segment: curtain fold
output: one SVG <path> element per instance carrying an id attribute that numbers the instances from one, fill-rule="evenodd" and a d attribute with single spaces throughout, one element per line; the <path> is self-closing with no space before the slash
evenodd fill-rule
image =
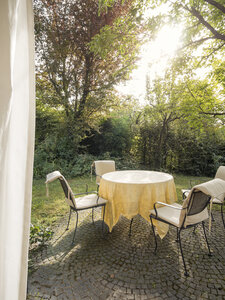
<path id="1" fill-rule="evenodd" d="M 0 3 L 0 300 L 22 300 L 26 298 L 27 275 L 29 236 L 30 218 L 32 191 L 33 161 L 34 149 L 35 113 L 35 91 L 34 68 L 34 32 L 32 4 L 32 0 L 2 0 Z"/>

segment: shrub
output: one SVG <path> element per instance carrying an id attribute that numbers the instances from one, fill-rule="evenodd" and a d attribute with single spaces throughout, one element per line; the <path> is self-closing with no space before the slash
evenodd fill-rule
<path id="1" fill-rule="evenodd" d="M 45 245 L 47 241 L 51 238 L 53 233 L 49 228 L 44 228 L 46 227 L 31 224 L 30 229 L 30 249 L 32 249 Z"/>

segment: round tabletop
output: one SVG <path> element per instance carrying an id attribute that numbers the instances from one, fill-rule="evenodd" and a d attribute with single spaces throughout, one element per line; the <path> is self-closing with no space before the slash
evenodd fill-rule
<path id="1" fill-rule="evenodd" d="M 100 180 L 99 195 L 108 201 L 105 208 L 105 222 L 109 227 L 109 231 L 111 231 L 113 227 L 118 221 L 121 215 L 129 219 L 131 219 L 138 214 L 142 216 L 146 221 L 150 222 L 149 214 L 151 209 L 153 209 L 155 201 L 164 202 L 170 204 L 174 203 L 177 199 L 175 186 L 173 176 L 169 174 L 161 172 L 140 170 L 126 170 L 122 171 L 116 171 L 104 174 Z M 156 224 L 158 232 L 161 237 L 165 235 L 168 229 L 168 225 L 158 222 L 160 224 Z"/>
<path id="2" fill-rule="evenodd" d="M 161 172 L 152 171 L 136 170 L 128 170 L 124 171 L 116 171 L 104 174 L 102 177 L 104 180 L 117 183 L 132 184 L 147 184 L 165 182 L 171 180 L 173 180 L 173 176 L 169 174 Z"/>

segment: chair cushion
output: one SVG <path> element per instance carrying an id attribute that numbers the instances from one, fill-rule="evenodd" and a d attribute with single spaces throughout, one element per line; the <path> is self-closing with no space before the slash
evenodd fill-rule
<path id="1" fill-rule="evenodd" d="M 108 201 L 100 197 L 99 196 L 99 199 L 97 194 L 89 194 L 78 198 L 75 198 L 76 206 L 77 209 L 82 209 L 95 207 L 97 205 L 106 204 L 107 202 Z M 98 203 L 97 200 L 97 198 L 98 199 Z"/>
<path id="2" fill-rule="evenodd" d="M 166 206 L 162 206 L 162 207 L 157 208 L 158 217 L 172 224 L 177 227 L 179 227 L 179 222 L 181 210 L 173 208 L 173 207 Z M 183 208 L 182 207 L 181 205 L 177 203 L 174 203 L 171 205 L 179 208 Z M 151 214 L 156 215 L 155 212 L 154 208 L 153 210 L 150 211 Z"/>
<path id="3" fill-rule="evenodd" d="M 215 177 L 215 178 L 219 178 L 223 180 L 225 180 L 225 166 L 220 166 L 217 171 Z"/>
<path id="4" fill-rule="evenodd" d="M 100 182 L 101 176 L 107 173 L 115 171 L 115 161 L 111 160 L 102 160 L 98 161 L 94 161 L 95 170 L 96 176 L 96 183 L 99 184 Z"/>
<path id="5" fill-rule="evenodd" d="M 186 218 L 184 227 L 187 227 L 185 226 L 196 224 L 206 220 L 209 216 L 207 206 L 204 210 L 197 214 L 191 216 L 187 216 Z"/>
<path id="6" fill-rule="evenodd" d="M 181 189 L 182 193 L 188 193 L 192 190 L 189 189 Z"/>
<path id="7" fill-rule="evenodd" d="M 212 201 L 214 204 L 223 204 L 224 201 L 219 200 L 221 199 L 213 198 Z"/>
<path id="8" fill-rule="evenodd" d="M 61 177 L 63 177 L 61 173 L 58 171 L 54 171 L 54 172 L 47 174 L 46 178 L 46 182 L 44 183 L 49 183 Z"/>

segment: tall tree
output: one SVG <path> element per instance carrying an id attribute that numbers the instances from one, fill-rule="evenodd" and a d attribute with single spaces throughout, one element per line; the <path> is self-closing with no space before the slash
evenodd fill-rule
<path id="1" fill-rule="evenodd" d="M 182 112 L 179 107 L 180 105 L 180 97 L 181 91 L 177 87 L 175 83 L 173 72 L 168 72 L 164 78 L 157 78 L 151 84 L 149 78 L 146 79 L 146 99 L 148 103 L 144 109 L 140 126 L 141 130 L 141 134 L 143 141 L 143 162 L 149 164 L 154 168 L 159 169 L 164 166 L 168 150 L 168 145 L 171 125 L 177 120 L 182 117 Z"/>
<path id="2" fill-rule="evenodd" d="M 53 106 L 57 106 L 63 108 L 69 124 L 73 124 L 71 134 L 76 130 L 82 130 L 87 124 L 92 115 L 97 112 L 105 106 L 107 101 L 110 103 L 112 87 L 121 80 L 124 80 L 131 71 L 137 58 L 137 51 L 139 44 L 137 36 L 138 22 L 133 0 L 127 1 L 117 1 L 106 11 L 99 12 L 98 0 L 79 0 L 75 1 L 69 0 L 56 1 L 50 0 L 34 0 L 37 64 L 37 88 L 43 96 L 43 101 Z M 53 92 L 45 94 L 47 89 Z M 119 47 L 126 44 L 126 47 Z M 109 40 L 111 45 L 107 44 Z M 47 96 L 51 93 L 51 97 Z M 103 54 L 103 49 L 106 49 Z"/>

